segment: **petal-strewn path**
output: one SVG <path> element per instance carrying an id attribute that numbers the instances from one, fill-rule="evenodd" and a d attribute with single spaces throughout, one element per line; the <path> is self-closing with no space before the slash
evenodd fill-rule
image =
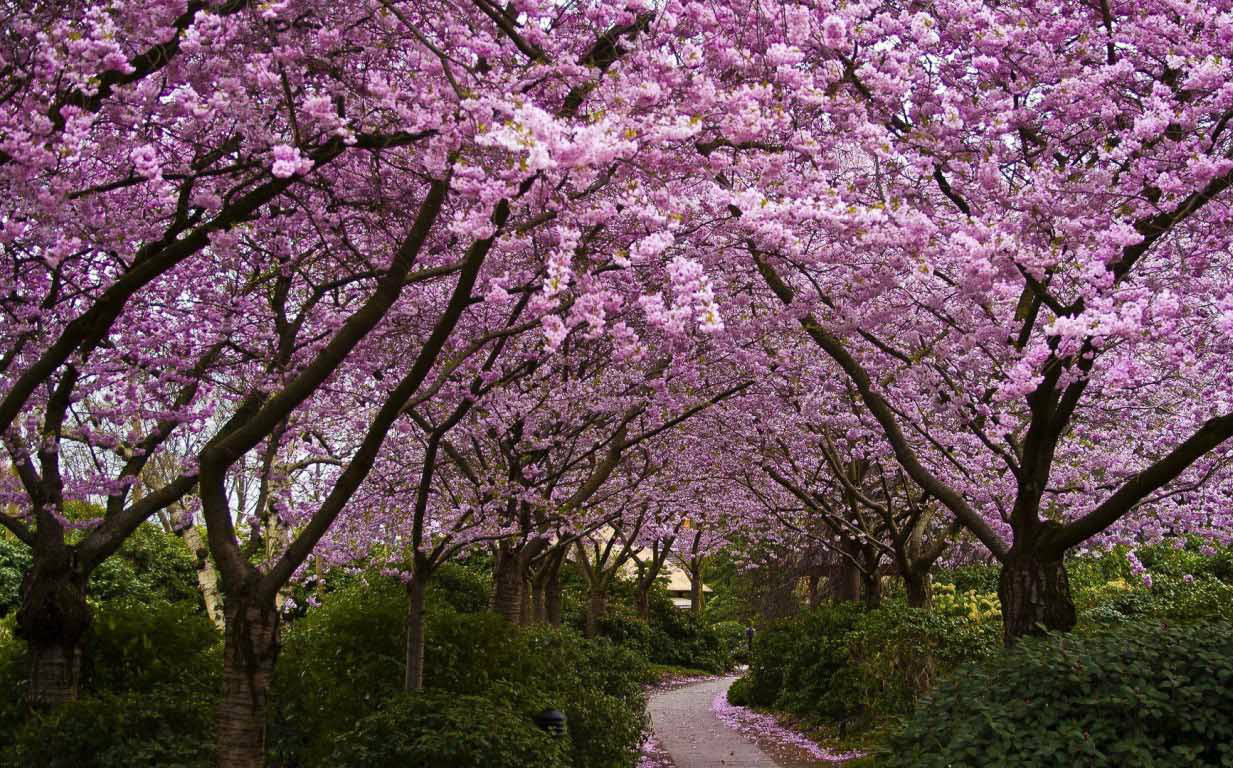
<path id="1" fill-rule="evenodd" d="M 678 767 L 713 767 L 728 766 L 751 767 L 778 767 L 773 759 L 746 738 L 719 719 L 711 707 L 717 695 L 725 693 L 736 677 L 728 676 L 651 694 L 649 705 L 655 737 Z"/>

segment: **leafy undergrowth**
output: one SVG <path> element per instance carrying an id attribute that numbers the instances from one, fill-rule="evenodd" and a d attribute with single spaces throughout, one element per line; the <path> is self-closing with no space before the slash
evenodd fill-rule
<path id="1" fill-rule="evenodd" d="M 716 677 L 715 675 L 700 669 L 672 665 L 652 664 L 648 668 L 650 677 L 648 685 L 657 689 L 675 686 Z"/>

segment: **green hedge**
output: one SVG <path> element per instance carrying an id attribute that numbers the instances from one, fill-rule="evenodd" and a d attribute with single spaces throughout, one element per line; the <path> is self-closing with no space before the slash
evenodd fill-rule
<path id="1" fill-rule="evenodd" d="M 377 710 L 356 721 L 353 727 L 337 735 L 333 749 L 321 759 L 322 765 L 340 767 L 481 767 L 485 766 L 550 767 L 569 765 L 569 743 L 567 739 L 553 738 L 535 726 L 529 717 L 502 703 L 483 698 L 442 691 L 425 691 L 393 696 Z"/>
<path id="2" fill-rule="evenodd" d="M 93 766 L 214 765 L 213 725 L 221 682 L 220 635 L 190 602 L 138 602 L 118 600 L 96 604 L 95 617 L 84 642 L 81 700 L 29 716 L 23 696 L 28 684 L 28 656 L 24 642 L 0 630 L 0 690 L 8 696 L 0 704 L 0 756 L 6 766 Z M 0 629 L 12 626 L 8 619 Z"/>
<path id="3" fill-rule="evenodd" d="M 217 696 L 212 692 L 171 682 L 143 692 L 103 693 L 90 695 L 27 719 L 16 731 L 12 743 L 2 756 L 5 766 L 72 767 L 214 766 L 215 762 L 214 726 L 217 709 Z"/>
<path id="4" fill-rule="evenodd" d="M 1128 623 L 1090 635 L 1057 635 L 1021 641 L 1017 648 L 956 672 L 920 702 L 910 719 L 890 738 L 883 763 L 922 766 L 1156 766 L 1233 765 L 1233 631 L 1226 622 L 1181 626 L 1144 621 Z"/>
<path id="5" fill-rule="evenodd" d="M 888 717 L 907 713 L 940 675 L 971 659 L 991 655 L 1000 643 L 1000 626 L 996 617 L 974 622 L 965 614 L 958 615 L 943 609 L 918 609 L 906 607 L 901 600 L 893 598 L 872 612 L 855 603 L 819 607 L 796 617 L 767 625 L 755 638 L 749 675 L 735 691 L 736 703 L 783 709 L 813 721 L 867 726 Z"/>
<path id="6" fill-rule="evenodd" d="M 603 639 L 585 640 L 573 629 L 542 626 L 515 627 L 493 613 L 461 613 L 430 592 L 426 631 L 425 688 L 432 694 L 454 694 L 490 717 L 516 715 L 523 724 L 546 707 L 566 712 L 571 730 L 564 751 L 571 766 L 629 765 L 635 761 L 645 722 L 645 697 L 640 686 L 647 678 L 645 661 L 637 652 Z M 370 744 L 358 745 L 355 758 L 348 756 L 349 744 L 371 736 L 394 730 L 399 716 L 421 697 L 403 697 L 405 591 L 393 580 L 370 576 L 367 586 L 360 582 L 324 596 L 322 605 L 288 627 L 276 672 L 270 740 L 272 761 L 284 765 L 365 765 L 382 750 Z M 403 749 L 435 746 L 431 737 L 415 735 L 430 724 L 412 721 L 393 741 Z M 479 765 L 506 765 L 504 754 L 474 761 Z M 445 716 L 444 731 L 454 717 Z M 423 761 L 431 766 L 436 755 Z"/>

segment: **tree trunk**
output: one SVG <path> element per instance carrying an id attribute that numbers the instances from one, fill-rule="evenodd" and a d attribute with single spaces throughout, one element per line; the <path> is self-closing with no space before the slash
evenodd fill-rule
<path id="1" fill-rule="evenodd" d="M 1004 628 L 1004 642 L 1009 647 L 1024 635 L 1036 635 L 1051 631 L 1069 631 L 1076 624 L 1076 614 L 1064 565 L 1061 559 L 1046 562 L 1033 553 L 1012 553 L 1003 564 L 999 581 L 999 590 Z"/>
<path id="2" fill-rule="evenodd" d="M 695 615 L 702 615 L 704 608 L 704 586 L 701 573 L 701 566 L 690 566 L 689 575 L 691 584 L 690 588 L 691 610 Z"/>
<path id="3" fill-rule="evenodd" d="M 915 608 L 928 608 L 931 603 L 931 590 L 930 577 L 928 573 L 918 573 L 908 572 L 903 575 L 908 606 Z"/>
<path id="4" fill-rule="evenodd" d="M 199 531 L 192 525 L 179 532 L 180 537 L 194 554 L 198 588 L 201 593 L 207 616 L 219 630 L 223 630 L 225 626 L 222 595 L 220 589 L 218 572 L 210 561 L 207 546 Z"/>
<path id="5" fill-rule="evenodd" d="M 841 558 L 836 561 L 830 577 L 830 591 L 831 599 L 834 603 L 851 602 L 859 600 L 861 583 L 859 570 L 848 559 Z"/>
<path id="6" fill-rule="evenodd" d="M 52 550 L 51 555 L 38 555 L 23 579 L 22 602 L 16 617 L 16 634 L 28 642 L 30 661 L 29 705 L 34 708 L 50 707 L 74 700 L 78 698 L 81 663 L 81 640 L 91 622 L 92 614 L 86 600 L 86 578 L 72 569 L 72 553 L 66 548 Z"/>
<path id="7" fill-rule="evenodd" d="M 523 626 L 529 626 L 533 621 L 533 611 L 530 581 L 524 578 L 521 582 L 520 590 L 518 623 Z"/>
<path id="8" fill-rule="evenodd" d="M 807 576 L 808 598 L 808 607 L 811 609 L 817 608 L 820 600 L 819 584 L 821 576 L 815 574 L 811 574 Z"/>
<path id="9" fill-rule="evenodd" d="M 876 572 L 868 573 L 860 572 L 861 592 L 866 608 L 871 610 L 879 608 L 882 596 L 882 587 L 880 577 Z"/>
<path id="10" fill-rule="evenodd" d="M 218 760 L 222 767 L 251 767 L 264 765 L 267 699 L 279 646 L 278 615 L 272 603 L 259 604 L 249 598 L 225 598 L 225 622 L 223 692 L 218 725 Z"/>
<path id="11" fill-rule="evenodd" d="M 416 571 L 407 587 L 408 595 L 408 607 L 406 621 L 406 640 L 404 690 L 413 692 L 423 689 L 425 642 L 425 604 L 427 584 L 427 576 L 422 577 Z"/>
<path id="12" fill-rule="evenodd" d="M 531 601 L 532 609 L 531 614 L 533 623 L 543 623 L 547 621 L 544 591 L 544 579 L 536 578 L 531 585 Z"/>
<path id="13" fill-rule="evenodd" d="M 636 611 L 639 617 L 645 620 L 649 620 L 650 616 L 650 597 L 651 585 L 638 584 L 635 595 L 635 603 Z"/>
<path id="14" fill-rule="evenodd" d="M 561 562 L 558 561 L 549 573 L 544 586 L 545 620 L 553 626 L 560 626 L 562 622 L 562 592 L 560 584 L 560 576 Z"/>
<path id="15" fill-rule="evenodd" d="M 516 625 L 521 620 L 522 604 L 523 580 L 516 552 L 511 552 L 503 549 L 499 552 L 494 568 L 494 589 L 493 610 Z"/>
<path id="16" fill-rule="evenodd" d="M 592 637 L 597 633 L 600 619 L 607 613 L 608 596 L 606 587 L 591 590 L 589 600 L 585 622 L 585 637 Z"/>

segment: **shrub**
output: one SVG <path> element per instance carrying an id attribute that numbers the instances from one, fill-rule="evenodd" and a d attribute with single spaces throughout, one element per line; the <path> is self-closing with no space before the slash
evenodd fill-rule
<path id="1" fill-rule="evenodd" d="M 426 766 L 455 767 L 511 766 L 518 767 L 554 767 L 568 764 L 569 740 L 550 736 L 535 726 L 530 718 L 500 701 L 440 691 L 397 694 L 375 711 L 357 721 L 352 728 L 337 735 L 332 752 L 324 757 L 323 764 L 331 766 L 390 767 Z"/>
<path id="2" fill-rule="evenodd" d="M 866 611 L 856 603 L 820 607 L 795 618 L 770 625 L 756 636 L 749 677 L 737 692 L 737 698 L 750 705 L 779 707 L 812 720 L 866 725 L 909 711 L 939 676 L 969 660 L 993 654 L 1000 644 L 1000 626 L 997 615 L 986 616 L 979 624 L 972 619 L 975 609 L 963 604 L 965 595 L 958 597 L 950 610 L 908 608 L 900 599 L 886 602 L 876 610 Z"/>
<path id="3" fill-rule="evenodd" d="M 750 705 L 770 707 L 779 703 L 786 708 L 800 707 L 802 713 L 817 713 L 816 706 L 830 689 L 831 676 L 847 661 L 843 638 L 856 622 L 861 612 L 861 607 L 854 602 L 838 605 L 818 607 L 795 617 L 768 623 L 755 634 L 750 665 L 748 697 Z M 781 703 L 780 694 L 790 692 Z M 792 683 L 791 689 L 784 688 L 786 683 Z"/>
<path id="4" fill-rule="evenodd" d="M 145 523 L 138 527 L 114 555 L 103 561 L 91 576 L 88 588 L 89 595 L 96 600 L 121 600 L 148 602 L 176 602 L 188 600 L 200 604 L 200 596 L 196 581 L 196 557 L 181 539 L 153 524 Z"/>
<path id="5" fill-rule="evenodd" d="M 725 649 L 728 660 L 735 663 L 748 663 L 748 644 L 745 630 L 747 626 L 736 621 L 722 621 L 711 624 L 712 631 L 717 635 Z"/>
<path id="6" fill-rule="evenodd" d="M 640 686 L 646 678 L 646 662 L 637 652 L 602 639 L 585 640 L 572 629 L 541 626 L 517 628 L 493 613 L 460 613 L 430 597 L 426 627 L 425 690 L 476 699 L 516 714 L 523 722 L 549 706 L 564 711 L 569 718 L 571 739 L 566 750 L 572 765 L 617 765 L 633 763 L 645 723 L 645 699 Z M 403 706 L 390 707 L 400 696 L 404 672 L 403 628 L 406 600 L 402 587 L 391 579 L 371 579 L 366 587 L 358 583 L 325 596 L 322 605 L 288 627 L 275 678 L 275 717 L 270 730 L 271 758 L 284 765 L 360 765 L 370 762 L 365 756 L 348 757 L 346 742 L 363 739 L 347 729 L 353 721 L 372 717 L 365 730 L 377 737 L 390 726 Z M 420 740 L 409 734 L 397 740 L 405 750 Z M 479 765 L 504 765 L 504 755 L 485 758 Z M 349 716 L 345 725 L 339 725 L 338 715 Z"/>
<path id="7" fill-rule="evenodd" d="M 34 715 L 17 729 L 12 743 L 3 755 L 4 765 L 44 767 L 67 766 L 147 767 L 152 766 L 210 766 L 215 764 L 214 719 L 217 707 L 215 691 L 173 684 L 164 684 L 143 692 L 105 693 L 89 696 Z"/>
<path id="8" fill-rule="evenodd" d="M 485 573 L 466 565 L 451 563 L 446 563 L 439 568 L 433 576 L 428 589 L 428 602 L 437 605 L 446 605 L 459 612 L 472 613 L 482 612 L 488 608 L 491 594 L 490 577 Z"/>
<path id="9" fill-rule="evenodd" d="M 357 718 L 371 712 L 402 687 L 404 668 L 403 628 L 406 609 L 406 594 L 401 584 L 391 578 L 369 575 L 366 582 L 357 581 L 325 596 L 323 603 L 283 629 L 283 647 L 277 662 L 272 690 L 273 714 L 268 736 L 271 757 L 277 764 L 286 765 L 298 763 L 301 753 L 314 754 L 318 743 L 328 741 L 331 733 L 337 731 L 339 714 Z"/>
<path id="10" fill-rule="evenodd" d="M 0 747 L 11 746 L 15 732 L 25 713 L 25 700 L 21 695 L 25 693 L 28 686 L 29 664 L 24 643 L 15 637 L 13 632 L 14 620 L 13 615 L 0 618 L 0 692 L 9 696 L 0 699 Z"/>
<path id="11" fill-rule="evenodd" d="M 721 674 L 731 668 L 731 659 L 727 646 L 718 633 L 695 614 L 675 607 L 664 593 L 654 593 L 651 599 L 651 634 L 649 642 L 649 657 L 652 662 L 692 668 Z"/>
<path id="12" fill-rule="evenodd" d="M 931 585 L 932 595 L 932 610 L 943 616 L 958 618 L 965 618 L 978 622 L 1001 617 L 1000 601 L 996 592 L 979 592 L 973 588 L 961 592 L 955 583 L 935 583 Z"/>
<path id="13" fill-rule="evenodd" d="M 930 766 L 960 765 L 1001 766 L 1179 766 L 1233 764 L 1233 667 L 1233 631 L 1226 622 L 1173 627 L 1156 621 L 1139 621 L 1085 636 L 1070 634 L 1023 640 L 1015 648 L 981 663 L 960 669 L 920 702 L 915 712 L 889 740 L 883 762 Z"/>
<path id="14" fill-rule="evenodd" d="M 650 625 L 642 619 L 622 613 L 611 612 L 598 619 L 597 628 L 597 634 L 617 644 L 632 648 L 651 661 L 653 631 Z"/>
<path id="15" fill-rule="evenodd" d="M 208 619 L 197 613 L 195 604 L 187 601 L 142 603 L 126 600 L 115 600 L 97 604 L 93 621 L 83 642 L 82 685 L 87 691 L 148 691 L 162 684 L 178 683 L 212 692 L 218 689 L 221 675 L 221 636 Z"/>
<path id="16" fill-rule="evenodd" d="M 3 531 L 0 535 L 0 619 L 16 611 L 20 603 L 20 591 L 24 576 L 32 561 L 30 549 L 26 545 Z"/>
<path id="17" fill-rule="evenodd" d="M 745 675 L 734 681 L 727 691 L 727 698 L 730 704 L 737 706 L 751 706 L 751 696 L 752 682 L 749 676 Z"/>
<path id="18" fill-rule="evenodd" d="M 938 678 L 965 663 L 992 655 L 1001 648 L 1001 626 L 1000 609 L 980 610 L 988 607 L 989 599 L 971 593 L 959 596 L 955 610 L 910 608 L 898 602 L 891 602 L 860 617 L 846 637 L 847 665 L 833 678 L 833 690 L 827 702 L 839 708 L 835 718 L 861 717 L 867 723 L 909 712 L 921 696 L 928 692 Z"/>
<path id="19" fill-rule="evenodd" d="M 998 563 L 982 564 L 974 563 L 937 571 L 936 580 L 940 583 L 949 583 L 955 585 L 955 592 L 964 593 L 968 591 L 975 591 L 979 593 L 997 593 L 1001 568 Z"/>

